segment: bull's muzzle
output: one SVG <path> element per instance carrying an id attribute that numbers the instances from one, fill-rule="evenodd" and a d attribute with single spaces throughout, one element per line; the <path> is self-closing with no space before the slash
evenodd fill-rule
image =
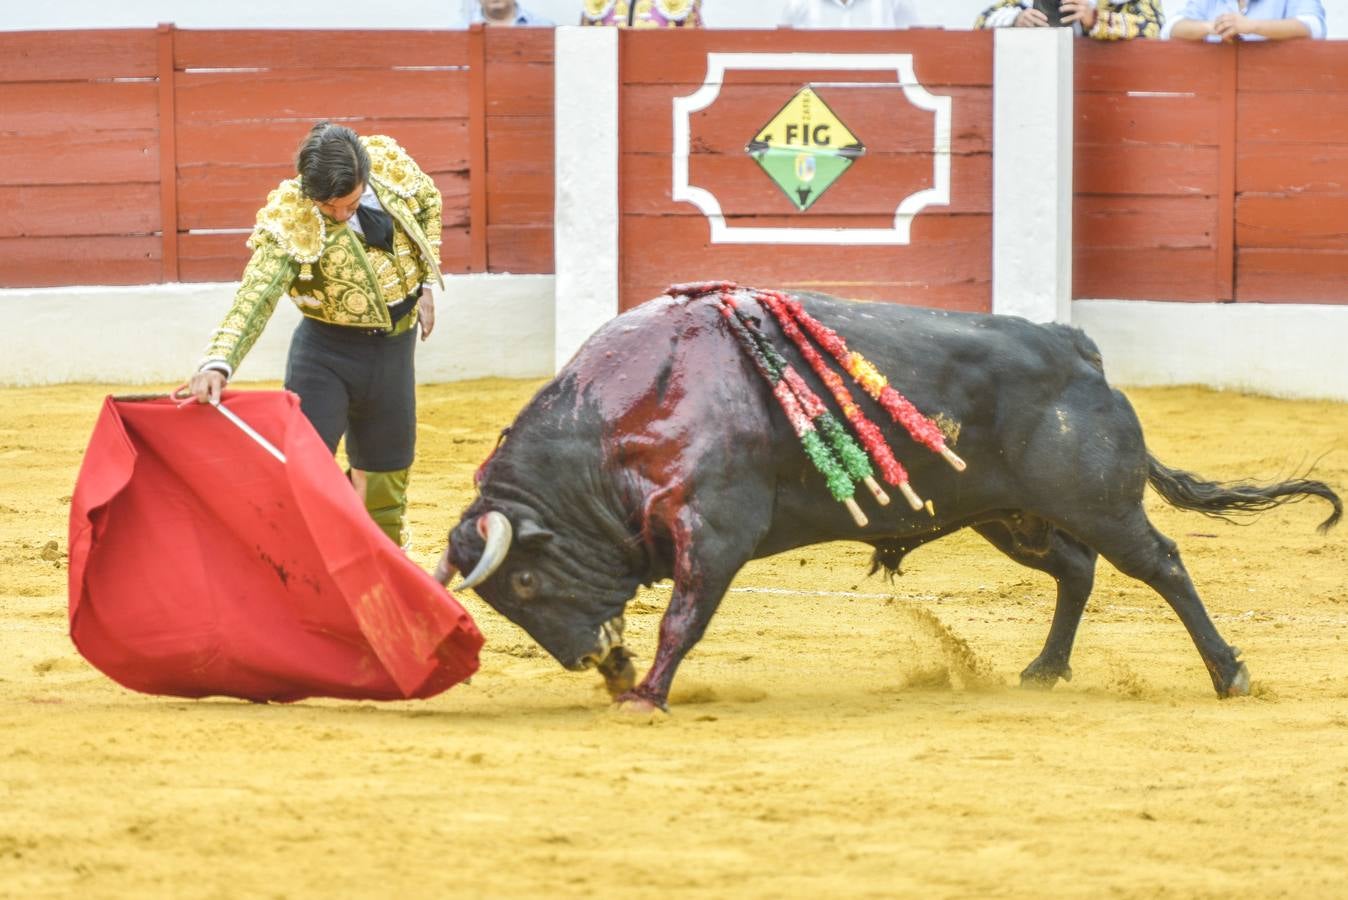
<path id="1" fill-rule="evenodd" d="M 591 652 L 586 654 L 571 668 L 578 671 L 602 666 L 612 653 L 623 646 L 623 635 L 625 628 L 625 619 L 620 615 L 605 622 L 600 626 L 597 637 L 596 648 Z"/>

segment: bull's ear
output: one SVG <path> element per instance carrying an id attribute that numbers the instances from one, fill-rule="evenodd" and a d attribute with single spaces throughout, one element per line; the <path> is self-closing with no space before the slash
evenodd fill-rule
<path id="1" fill-rule="evenodd" d="M 552 540 L 555 536 L 553 532 L 543 527 L 531 519 L 524 519 L 516 529 L 515 541 L 527 547 L 533 548 L 540 546 Z"/>

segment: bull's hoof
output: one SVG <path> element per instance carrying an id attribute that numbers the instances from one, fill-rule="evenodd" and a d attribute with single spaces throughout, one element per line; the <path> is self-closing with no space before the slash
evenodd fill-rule
<path id="1" fill-rule="evenodd" d="M 1053 688 L 1059 679 L 1070 682 L 1072 678 L 1071 668 L 1067 665 L 1055 666 L 1035 660 L 1020 675 L 1020 685 L 1023 689 L 1036 690 L 1049 690 Z"/>
<path id="2" fill-rule="evenodd" d="M 640 717 L 650 716 L 659 717 L 667 715 L 667 711 L 652 702 L 640 698 L 619 701 L 615 705 L 616 711 L 625 715 Z"/>
<path id="3" fill-rule="evenodd" d="M 636 670 L 631 657 L 621 648 L 616 648 L 598 668 L 604 679 L 605 686 L 611 697 L 616 701 L 624 695 L 632 692 L 636 684 Z"/>
<path id="4" fill-rule="evenodd" d="M 1219 695 L 1222 699 L 1237 697 L 1249 696 L 1251 692 L 1251 679 L 1246 665 L 1241 661 L 1234 675 L 1230 680 L 1224 691 L 1219 691 Z"/>
<path id="5" fill-rule="evenodd" d="M 635 721 L 652 721 L 664 719 L 668 716 L 668 710 L 666 706 L 650 698 L 641 695 L 634 691 L 629 691 L 616 697 L 613 708 L 614 712 L 625 718 Z"/>
<path id="6" fill-rule="evenodd" d="M 636 683 L 636 668 L 629 663 L 624 670 L 611 677 L 606 674 L 604 678 L 605 688 L 614 700 L 631 691 Z"/>

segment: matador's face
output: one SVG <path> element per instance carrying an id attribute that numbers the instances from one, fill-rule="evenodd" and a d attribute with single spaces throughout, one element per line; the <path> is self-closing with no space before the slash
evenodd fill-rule
<path id="1" fill-rule="evenodd" d="M 351 218 L 356 213 L 365 185 L 361 184 L 349 194 L 342 197 L 334 198 L 324 201 L 316 201 L 318 207 L 322 213 L 338 222 L 344 222 Z"/>

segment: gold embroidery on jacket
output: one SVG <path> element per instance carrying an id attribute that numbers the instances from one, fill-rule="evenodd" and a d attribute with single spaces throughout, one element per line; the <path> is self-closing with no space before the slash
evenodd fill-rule
<path id="1" fill-rule="evenodd" d="M 286 253 L 302 264 L 317 262 L 326 243 L 326 221 L 314 201 L 303 195 L 300 180 L 296 178 L 284 182 L 270 193 L 266 203 L 258 214 L 254 233 L 247 242 L 248 246 L 255 249 L 259 231 L 264 231 L 272 236 Z"/>
<path id="2" fill-rule="evenodd" d="M 371 158 L 371 183 L 382 205 L 395 221 L 393 253 L 366 247 L 350 228 L 325 218 L 311 199 L 304 197 L 299 179 L 286 180 L 268 195 L 267 203 L 258 213 L 256 227 L 246 243 L 254 252 L 244 272 L 232 307 L 208 344 L 205 359 L 224 361 L 234 370 L 256 341 L 280 298 L 288 294 L 306 316 L 336 324 L 368 328 L 389 327 L 388 306 L 415 291 L 424 280 L 443 284 L 439 270 L 439 252 L 442 223 L 442 198 L 431 177 L 425 174 L 392 138 L 377 135 L 361 138 Z M 416 320 L 414 312 L 404 322 Z"/>

